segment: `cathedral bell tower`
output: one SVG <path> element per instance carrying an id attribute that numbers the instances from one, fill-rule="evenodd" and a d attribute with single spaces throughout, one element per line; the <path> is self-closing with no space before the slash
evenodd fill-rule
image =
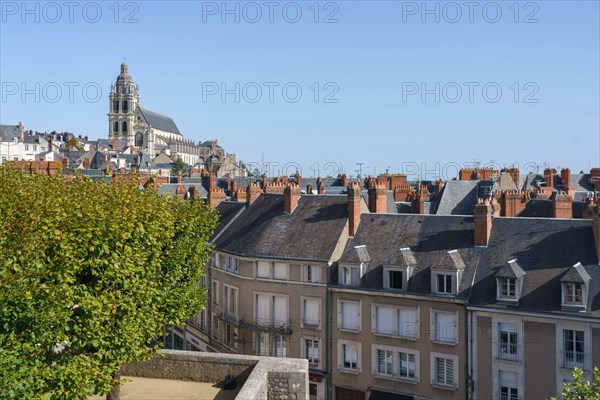
<path id="1" fill-rule="evenodd" d="M 121 72 L 117 79 L 115 84 L 112 83 L 109 98 L 109 140 L 116 140 L 118 148 L 122 148 L 126 146 L 135 145 L 135 139 L 134 128 L 136 112 L 139 102 L 138 86 L 133 81 L 128 72 L 128 65 L 125 63 L 121 63 Z"/>

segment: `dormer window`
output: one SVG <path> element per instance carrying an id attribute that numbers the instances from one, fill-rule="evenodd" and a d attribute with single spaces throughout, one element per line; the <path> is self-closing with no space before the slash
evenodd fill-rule
<path id="1" fill-rule="evenodd" d="M 433 267 L 431 273 L 431 289 L 433 293 L 448 295 L 458 294 L 460 283 L 465 265 L 457 250 L 447 251 L 448 258 L 441 265 Z"/>
<path id="2" fill-rule="evenodd" d="M 354 247 L 354 252 L 350 252 L 348 255 L 348 261 L 352 265 L 344 264 L 340 265 L 338 272 L 338 280 L 341 285 L 348 286 L 360 286 L 360 280 L 367 270 L 371 259 L 365 245 Z"/>
<path id="3" fill-rule="evenodd" d="M 507 264 L 500 268 L 496 275 L 497 291 L 497 301 L 504 302 L 518 302 L 520 298 L 524 279 L 526 274 L 516 259 L 508 261 Z"/>
<path id="4" fill-rule="evenodd" d="M 578 263 L 570 268 L 565 275 L 561 278 L 562 294 L 562 306 L 566 308 L 572 307 L 585 308 L 587 301 L 587 294 L 589 285 L 590 277 L 588 273 L 580 263 Z"/>
<path id="5" fill-rule="evenodd" d="M 358 286 L 360 280 L 359 277 L 359 266 L 341 266 L 339 270 L 339 281 L 341 285 L 348 286 Z"/>

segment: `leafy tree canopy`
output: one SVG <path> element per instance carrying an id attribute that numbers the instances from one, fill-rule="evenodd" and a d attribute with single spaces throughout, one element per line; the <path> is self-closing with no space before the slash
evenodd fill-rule
<path id="1" fill-rule="evenodd" d="M 184 174 L 187 170 L 187 164 L 178 156 L 176 160 L 174 162 L 172 166 L 171 173 L 174 175 L 178 175 L 179 173 Z"/>
<path id="2" fill-rule="evenodd" d="M 106 394 L 118 382 L 115 378 L 122 364 L 149 359 L 158 348 L 147 345 L 161 335 L 162 327 L 180 325 L 189 317 L 203 309 L 206 291 L 198 285 L 211 250 L 208 240 L 216 225 L 217 215 L 200 201 L 184 201 L 140 190 L 135 182 L 97 183 L 80 177 L 70 181 L 60 176 L 29 175 L 0 166 L 0 397 L 10 399 L 81 399 L 93 394 Z"/>
<path id="3" fill-rule="evenodd" d="M 579 368 L 575 368 L 572 373 L 573 377 L 573 382 L 565 382 L 563 385 L 563 391 L 559 397 L 552 397 L 552 400 L 600 400 L 600 370 L 598 367 L 594 367 L 593 374 L 593 378 L 592 382 L 588 381 L 584 381 L 584 375 L 583 370 Z"/>

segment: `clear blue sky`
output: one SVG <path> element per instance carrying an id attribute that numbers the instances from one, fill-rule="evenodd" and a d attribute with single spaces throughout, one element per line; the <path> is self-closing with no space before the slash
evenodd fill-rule
<path id="1" fill-rule="evenodd" d="M 118 16 L 113 2 L 77 2 L 72 11 L 60 1 L 60 14 L 45 2 L 28 2 L 29 15 L 19 2 L 2 1 L 0 41 L 1 123 L 14 125 L 20 120 L 30 129 L 68 131 L 94 138 L 107 138 L 108 89 L 119 73 L 119 65 L 126 56 L 132 77 L 139 85 L 143 107 L 172 116 L 185 136 L 196 141 L 217 138 L 225 149 L 248 163 L 272 162 L 300 164 L 304 176 L 313 176 L 318 163 L 321 175 L 340 172 L 325 163 L 334 162 L 352 176 L 361 161 L 363 173 L 413 171 L 416 167 L 430 176 L 439 171 L 452 178 L 457 166 L 477 160 L 482 163 L 513 164 L 532 170 L 531 163 L 581 170 L 600 165 L 599 1 L 477 2 L 471 9 L 462 2 L 343 1 L 333 2 L 255 2 L 148 1 L 120 2 Z M 240 101 L 208 92 L 224 84 L 232 90 L 239 81 Z M 22 98 L 22 85 L 35 91 L 36 81 L 40 86 L 40 102 L 31 93 Z M 75 82 L 73 101 L 69 102 L 68 82 Z M 93 101 L 97 85 L 104 91 L 98 102 Z M 53 104 L 57 85 L 62 87 L 62 96 Z M 300 87 L 303 95 L 294 104 L 295 87 Z M 273 102 L 269 101 L 269 82 L 274 82 Z M 88 101 L 81 92 L 84 84 L 89 84 Z M 239 15 L 225 13 L 224 5 L 233 11 L 238 6 Z M 257 102 L 256 84 L 263 89 Z M 313 83 L 318 81 L 320 89 L 317 95 Z M 287 99 L 281 91 L 288 83 Z M 423 98 L 422 89 L 431 90 Z M 102 13 L 97 19 L 97 4 Z"/>

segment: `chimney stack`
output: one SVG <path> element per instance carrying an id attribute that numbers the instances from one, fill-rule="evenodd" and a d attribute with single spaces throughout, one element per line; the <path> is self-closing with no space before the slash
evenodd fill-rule
<path id="1" fill-rule="evenodd" d="M 386 173 L 387 174 L 379 174 L 377 178 L 377 183 L 380 184 L 384 185 L 386 189 L 389 189 L 390 187 L 389 185 L 390 175 Z"/>
<path id="2" fill-rule="evenodd" d="M 290 214 L 294 211 L 298 204 L 299 200 L 301 196 L 301 192 L 299 186 L 294 183 L 290 183 L 284 190 L 284 212 Z"/>
<path id="3" fill-rule="evenodd" d="M 494 209 L 489 199 L 483 199 L 479 198 L 473 210 L 474 216 L 474 242 L 475 246 L 487 246 L 489 242 L 491 232 Z"/>
<path id="4" fill-rule="evenodd" d="M 215 188 L 210 190 L 209 189 L 207 196 L 209 206 L 213 209 L 221 202 L 226 200 L 226 195 L 224 189 Z"/>
<path id="5" fill-rule="evenodd" d="M 24 142 L 24 138 L 25 134 L 24 133 L 24 129 L 23 125 L 21 121 L 19 121 L 18 127 L 20 131 L 21 138 L 21 142 Z"/>
<path id="6" fill-rule="evenodd" d="M 442 190 L 444 184 L 441 178 L 435 182 L 435 194 L 436 198 L 439 196 Z"/>
<path id="7" fill-rule="evenodd" d="M 563 190 L 569 194 L 571 194 L 571 178 L 570 169 L 566 168 L 562 168 L 564 169 L 561 169 L 561 178 L 563 186 Z"/>
<path id="8" fill-rule="evenodd" d="M 313 193 L 312 185 L 309 183 L 308 185 L 307 183 L 306 189 L 306 193 L 310 195 L 310 194 L 314 194 Z"/>
<path id="9" fill-rule="evenodd" d="M 246 190 L 246 200 L 248 204 L 249 205 L 250 205 L 259 197 L 262 192 L 262 188 L 260 187 L 259 183 L 255 182 L 253 183 L 251 182 L 248 186 Z"/>
<path id="10" fill-rule="evenodd" d="M 348 197 L 348 209 L 349 219 L 348 223 L 349 227 L 349 236 L 353 238 L 356 233 L 360 222 L 361 212 L 361 207 L 360 203 L 361 199 L 361 188 L 359 184 L 351 182 L 347 187 Z"/>
<path id="11" fill-rule="evenodd" d="M 553 201 L 553 218 L 563 218 L 570 219 L 573 217 L 572 210 L 572 197 L 567 193 L 562 191 L 555 194 Z"/>
<path id="12" fill-rule="evenodd" d="M 341 182 L 341 186 L 346 187 L 348 186 L 347 179 L 347 175 L 345 174 L 338 174 L 338 180 L 339 178 Z"/>
<path id="13" fill-rule="evenodd" d="M 554 176 L 557 172 L 556 169 L 554 169 L 548 168 L 544 170 L 544 179 L 547 187 L 551 189 L 555 188 L 554 187 Z"/>
<path id="14" fill-rule="evenodd" d="M 387 183 L 387 179 L 385 183 L 377 183 L 376 186 L 368 189 L 369 209 L 371 213 L 387 213 L 387 189 L 386 187 Z"/>
<path id="15" fill-rule="evenodd" d="M 298 171 L 296 171 L 295 175 L 294 173 L 295 182 L 299 188 L 301 185 L 301 183 L 302 177 Z"/>
<path id="16" fill-rule="evenodd" d="M 324 183 L 320 177 L 318 177 L 317 182 L 317 191 L 319 195 L 320 195 L 325 193 L 325 188 Z"/>
<path id="17" fill-rule="evenodd" d="M 529 200 L 529 192 L 521 192 L 514 190 L 510 191 L 503 191 L 500 198 L 501 206 L 501 216 L 508 217 L 515 217 L 525 208 L 527 203 Z"/>
<path id="18" fill-rule="evenodd" d="M 513 167 L 511 168 L 506 168 L 502 169 L 502 172 L 504 172 L 508 173 L 511 177 L 517 189 L 520 189 L 520 172 L 519 168 Z"/>

